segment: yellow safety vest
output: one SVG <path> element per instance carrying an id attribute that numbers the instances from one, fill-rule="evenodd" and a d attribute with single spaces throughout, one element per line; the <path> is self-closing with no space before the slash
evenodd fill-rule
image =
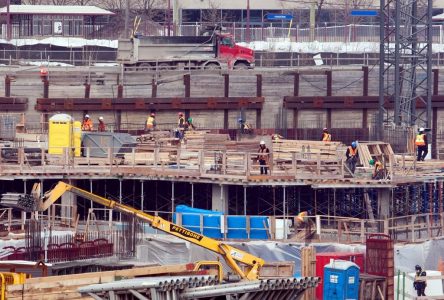
<path id="1" fill-rule="evenodd" d="M 185 118 L 183 117 L 179 117 L 178 121 L 178 125 L 179 127 L 182 126 L 182 127 L 185 126 Z"/>
<path id="2" fill-rule="evenodd" d="M 417 134 L 416 136 L 415 145 L 418 146 L 425 146 L 425 137 L 424 139 L 425 134 Z"/>
<path id="3" fill-rule="evenodd" d="M 327 133 L 323 133 L 323 137 L 322 141 L 327 142 L 331 141 L 331 134 Z"/>
<path id="4" fill-rule="evenodd" d="M 150 116 L 147 118 L 146 126 L 147 124 L 147 127 L 151 127 L 149 126 L 153 127 L 154 125 L 154 121 L 155 121 L 154 117 Z"/>

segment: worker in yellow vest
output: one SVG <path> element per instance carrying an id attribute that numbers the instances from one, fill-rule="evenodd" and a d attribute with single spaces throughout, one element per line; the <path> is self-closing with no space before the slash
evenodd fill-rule
<path id="1" fill-rule="evenodd" d="M 331 135 L 328 130 L 328 128 L 323 128 L 323 132 L 322 134 L 321 141 L 326 142 L 330 142 L 331 140 Z"/>
<path id="2" fill-rule="evenodd" d="M 355 141 L 351 143 L 351 145 L 347 148 L 346 155 L 346 162 L 350 171 L 354 174 L 356 167 L 357 159 L 358 155 L 357 142 Z"/>
<path id="3" fill-rule="evenodd" d="M 424 128 L 420 128 L 418 133 L 416 136 L 415 140 L 415 144 L 417 147 L 417 161 L 424 161 L 424 160 L 428 153 L 428 146 L 427 135 L 425 134 L 425 130 Z"/>
<path id="4" fill-rule="evenodd" d="M 153 111 L 147 119 L 145 129 L 147 131 L 154 130 L 156 126 L 155 114 Z"/>
<path id="5" fill-rule="evenodd" d="M 377 180 L 384 179 L 385 177 L 385 169 L 383 163 L 382 163 L 377 159 L 371 159 L 369 162 L 370 166 L 374 166 L 374 169 L 372 175 L 372 179 Z"/>

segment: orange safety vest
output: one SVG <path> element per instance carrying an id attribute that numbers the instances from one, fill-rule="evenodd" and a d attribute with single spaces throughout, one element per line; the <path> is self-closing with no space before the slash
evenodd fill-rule
<path id="1" fill-rule="evenodd" d="M 416 136 L 415 145 L 418 146 L 425 146 L 425 137 L 424 139 L 425 134 L 417 134 Z"/>
<path id="2" fill-rule="evenodd" d="M 323 137 L 322 141 L 326 142 L 330 142 L 331 140 L 331 134 L 323 132 L 325 133 L 323 133 Z"/>
<path id="3" fill-rule="evenodd" d="M 353 149 L 354 148 L 350 146 L 348 147 L 349 151 L 349 154 L 352 156 L 356 156 L 357 152 L 357 148 Z"/>
<path id="4" fill-rule="evenodd" d="M 82 130 L 85 131 L 92 131 L 93 129 L 93 123 L 91 119 L 87 119 L 89 120 L 84 120 L 82 124 Z"/>

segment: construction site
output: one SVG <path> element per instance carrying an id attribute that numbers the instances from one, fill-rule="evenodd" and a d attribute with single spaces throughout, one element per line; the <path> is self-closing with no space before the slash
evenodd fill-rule
<path id="1" fill-rule="evenodd" d="M 444 122 L 444 73 L 432 58 L 432 0 L 419 10 L 417 2 L 382 0 L 377 11 L 380 29 L 380 52 L 373 63 L 328 63 L 328 55 L 316 54 L 310 64 L 296 67 L 259 67 L 253 50 L 235 43 L 230 35 L 220 32 L 197 37 L 177 36 L 140 37 L 134 28 L 129 39 L 121 39 L 116 54 L 118 65 L 109 66 L 14 65 L 11 60 L 0 68 L 0 197 L 0 299 L 93 299 L 97 300 L 224 299 L 357 299 L 444 299 Z"/>

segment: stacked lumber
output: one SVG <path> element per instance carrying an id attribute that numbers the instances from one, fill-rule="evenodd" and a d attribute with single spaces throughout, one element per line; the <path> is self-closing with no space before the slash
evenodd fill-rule
<path id="1" fill-rule="evenodd" d="M 32 278 L 26 280 L 24 284 L 11 285 L 7 286 L 6 299 L 13 300 L 22 300 L 41 299 L 50 300 L 73 299 L 94 299 L 91 297 L 83 296 L 76 291 L 80 287 L 95 284 L 111 282 L 118 280 L 143 276 L 147 276 L 193 274 L 194 264 L 181 264 L 177 265 L 153 266 L 114 271 L 98 272 L 80 274 Z"/>
<path id="2" fill-rule="evenodd" d="M 193 150 L 226 150 L 225 144 L 230 140 L 229 134 L 216 134 L 208 133 L 205 131 L 190 131 L 185 133 L 185 137 L 186 145 L 186 149 Z"/>
<path id="3" fill-rule="evenodd" d="M 303 156 L 314 159 L 318 157 L 322 159 L 332 159 L 338 157 L 338 150 L 342 144 L 339 142 L 330 142 L 328 143 L 320 141 L 296 140 L 287 140 L 283 139 L 281 140 L 273 141 L 273 155 L 274 159 L 291 160 L 292 158 L 292 154 L 294 153 L 298 154 L 297 157 Z"/>
<path id="4" fill-rule="evenodd" d="M 152 131 L 150 132 L 137 137 L 136 139 L 138 143 L 145 145 L 153 145 L 151 146 L 160 145 L 166 145 L 170 143 L 175 140 L 171 135 L 170 131 Z"/>

